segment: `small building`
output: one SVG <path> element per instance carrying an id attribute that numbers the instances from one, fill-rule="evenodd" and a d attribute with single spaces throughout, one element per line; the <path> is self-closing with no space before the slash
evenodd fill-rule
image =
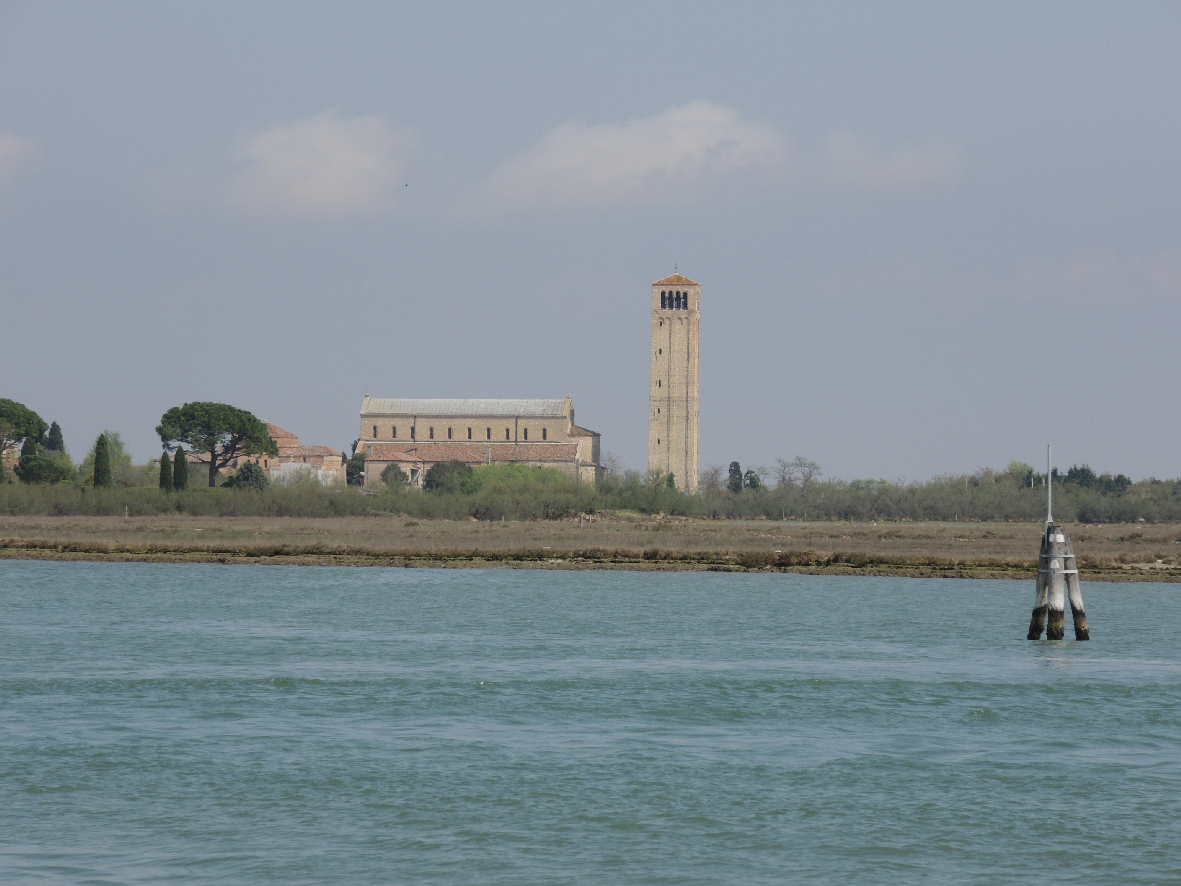
<path id="1" fill-rule="evenodd" d="M 593 483 L 598 479 L 601 435 L 575 424 L 571 396 L 561 400 L 529 399 L 378 399 L 366 395 L 362 405 L 360 436 L 356 452 L 365 454 L 365 483 L 379 482 L 383 470 L 390 464 L 398 464 L 408 476 L 412 485 L 421 486 L 426 471 L 434 464 L 457 460 L 469 465 L 514 464 L 554 468 L 577 480 Z"/>
<path id="2" fill-rule="evenodd" d="M 257 463 L 266 470 L 272 480 L 294 477 L 302 472 L 314 477 L 324 484 L 345 483 L 344 455 L 338 451 L 323 445 L 301 446 L 298 436 L 268 421 L 268 434 L 276 443 L 279 454 L 277 458 L 268 455 L 235 458 L 221 473 L 232 474 L 248 461 Z M 201 465 L 208 471 L 208 453 L 189 452 L 186 459 L 190 464 Z"/>

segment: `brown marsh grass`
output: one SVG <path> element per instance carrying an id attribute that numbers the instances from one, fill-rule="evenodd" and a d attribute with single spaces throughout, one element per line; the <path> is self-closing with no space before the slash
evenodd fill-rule
<path id="1" fill-rule="evenodd" d="M 320 518 L 246 517 L 204 517 L 164 515 L 151 517 L 0 517 L 0 556 L 36 558 L 370 564 L 507 565 L 573 568 L 710 569 L 770 569 L 871 574 L 906 574 L 1004 576 L 1033 575 L 1041 527 L 1038 523 L 808 523 L 650 518 L 513 522 L 427 520 L 388 516 Z M 1092 579 L 1181 580 L 1181 524 L 1068 525 L 1084 575 Z"/>

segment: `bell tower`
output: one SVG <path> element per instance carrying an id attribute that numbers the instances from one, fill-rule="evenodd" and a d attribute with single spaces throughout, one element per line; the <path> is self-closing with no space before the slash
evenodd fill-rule
<path id="1" fill-rule="evenodd" d="M 678 273 L 652 283 L 651 322 L 651 364 L 649 394 L 648 470 L 673 475 L 677 490 L 696 493 L 698 485 L 699 353 L 700 285 Z"/>

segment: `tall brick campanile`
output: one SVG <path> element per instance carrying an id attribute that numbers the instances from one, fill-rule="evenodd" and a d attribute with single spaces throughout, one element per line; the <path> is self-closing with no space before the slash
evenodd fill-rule
<path id="1" fill-rule="evenodd" d="M 698 485 L 700 284 L 675 273 L 652 284 L 651 329 L 651 363 L 649 401 L 648 470 L 665 474 L 673 473 L 678 490 L 696 492 Z"/>

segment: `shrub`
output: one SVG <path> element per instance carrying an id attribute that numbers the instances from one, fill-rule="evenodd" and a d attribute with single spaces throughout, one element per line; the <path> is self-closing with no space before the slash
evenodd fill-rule
<path id="1" fill-rule="evenodd" d="M 265 470 L 255 462 L 248 461 L 237 470 L 234 475 L 227 479 L 223 486 L 231 488 L 244 489 L 263 490 L 270 486 L 270 480 Z"/>
<path id="2" fill-rule="evenodd" d="M 386 487 L 390 489 L 405 487 L 409 478 L 403 469 L 395 463 L 391 463 L 381 472 L 381 478 Z"/>
<path id="3" fill-rule="evenodd" d="M 469 465 L 458 461 L 451 461 L 434 464 L 426 472 L 424 479 L 424 488 L 428 491 L 438 494 L 449 493 L 459 493 L 464 491 L 465 482 L 472 478 L 473 470 Z"/>
<path id="4" fill-rule="evenodd" d="M 72 468 L 59 462 L 55 459 L 41 455 L 22 455 L 15 470 L 16 475 L 24 484 L 52 484 L 75 480 L 76 475 Z"/>

